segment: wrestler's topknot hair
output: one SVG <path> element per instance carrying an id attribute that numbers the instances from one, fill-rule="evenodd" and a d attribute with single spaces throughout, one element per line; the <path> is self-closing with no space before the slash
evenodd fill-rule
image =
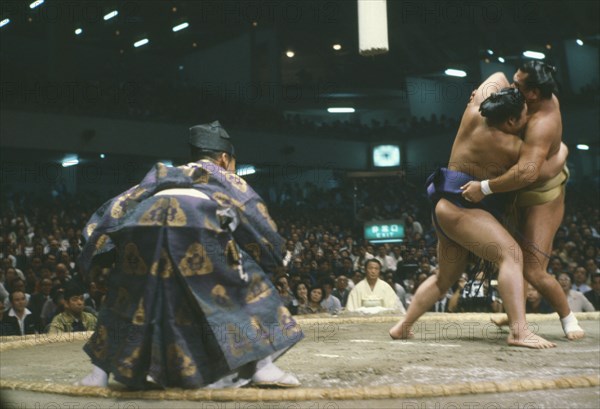
<path id="1" fill-rule="evenodd" d="M 524 84 L 528 88 L 539 89 L 541 97 L 545 99 L 551 98 L 553 93 L 554 94 L 558 95 L 558 87 L 554 75 L 557 71 L 556 67 L 552 66 L 541 61 L 531 60 L 522 64 L 520 71 L 528 74 Z"/>
<path id="2" fill-rule="evenodd" d="M 493 93 L 481 103 L 479 110 L 482 116 L 486 118 L 491 125 L 501 124 L 511 118 L 519 118 L 524 107 L 525 99 L 519 90 L 515 88 L 504 88 L 498 92 Z"/>

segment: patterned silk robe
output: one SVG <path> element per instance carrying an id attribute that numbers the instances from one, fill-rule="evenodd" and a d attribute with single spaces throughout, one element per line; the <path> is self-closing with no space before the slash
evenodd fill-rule
<path id="1" fill-rule="evenodd" d="M 83 233 L 86 240 L 80 262 L 88 278 L 99 265 L 110 266 L 107 298 L 100 312 L 96 331 L 84 348 L 94 364 L 114 375 L 115 379 L 133 388 L 144 388 L 147 374 L 162 386 L 194 388 L 210 384 L 247 364 L 292 346 L 304 337 L 301 330 L 282 303 L 267 274 L 275 272 L 282 264 L 283 241 L 262 200 L 244 180 L 209 161 L 201 161 L 176 168 L 156 164 L 141 183 L 107 202 L 92 216 Z"/>

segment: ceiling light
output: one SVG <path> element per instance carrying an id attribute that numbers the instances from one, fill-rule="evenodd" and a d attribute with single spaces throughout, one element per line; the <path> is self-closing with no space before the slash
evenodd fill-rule
<path id="1" fill-rule="evenodd" d="M 30 9 L 33 9 L 39 6 L 44 3 L 44 0 L 36 0 L 29 5 Z"/>
<path id="2" fill-rule="evenodd" d="M 493 50 L 489 49 L 487 49 L 487 53 L 490 55 L 493 55 L 494 54 Z"/>
<path id="3" fill-rule="evenodd" d="M 293 51 L 289 50 L 286 52 L 286 56 L 289 58 L 293 58 L 295 55 L 295 53 Z"/>
<path id="4" fill-rule="evenodd" d="M 103 154 L 101 154 L 98 156 L 102 159 L 105 159 L 106 155 L 105 157 L 105 154 L 101 153 Z"/>
<path id="5" fill-rule="evenodd" d="M 355 111 L 355 109 L 351 107 L 331 107 L 326 110 L 330 113 L 354 113 Z"/>
<path id="6" fill-rule="evenodd" d="M 109 14 L 104 15 L 103 19 L 106 21 L 118 15 L 118 11 L 114 10 L 108 13 Z"/>
<path id="7" fill-rule="evenodd" d="M 387 0 L 358 0 L 357 4 L 358 18 L 359 44 L 359 54 L 362 56 L 374 56 L 389 52 L 388 31 Z"/>
<path id="8" fill-rule="evenodd" d="M 84 31 L 80 28 L 78 28 L 75 30 L 75 34 L 78 35 L 82 34 L 82 31 Z"/>
<path id="9" fill-rule="evenodd" d="M 256 173 L 256 169 L 255 166 L 251 165 L 241 165 L 236 169 L 236 174 L 239 176 L 245 176 L 249 175 L 254 174 Z"/>
<path id="10" fill-rule="evenodd" d="M 523 56 L 534 59 L 544 59 L 546 55 L 540 52 L 530 51 L 528 50 L 523 52 Z"/>
<path id="11" fill-rule="evenodd" d="M 498 57 L 498 61 L 501 63 L 505 63 L 505 59 L 502 57 Z"/>
<path id="12" fill-rule="evenodd" d="M 145 45 L 149 43 L 149 40 L 146 38 L 144 38 L 134 43 L 134 47 L 138 48 L 139 47 Z"/>
<path id="13" fill-rule="evenodd" d="M 338 51 L 342 49 L 342 46 L 339 44 L 334 44 L 333 47 L 334 50 Z"/>
<path id="14" fill-rule="evenodd" d="M 189 27 L 189 23 L 185 22 L 173 27 L 172 30 L 174 32 L 176 32 L 184 29 L 188 27 Z"/>
<path id="15" fill-rule="evenodd" d="M 583 46 L 584 44 L 584 42 L 580 39 L 576 39 L 576 43 L 580 46 Z"/>
<path id="16" fill-rule="evenodd" d="M 582 150 L 586 150 L 586 151 L 590 149 L 588 145 L 586 144 L 577 144 L 577 149 Z"/>
<path id="17" fill-rule="evenodd" d="M 10 19 L 7 18 L 0 21 L 0 27 L 6 26 L 8 23 L 9 25 Z"/>
<path id="18" fill-rule="evenodd" d="M 79 162 L 78 158 L 75 156 L 73 157 L 69 157 L 65 158 L 62 162 L 62 166 L 64 167 L 68 167 L 73 166 L 78 164 Z"/>
<path id="19" fill-rule="evenodd" d="M 456 69 L 448 68 L 450 69 L 446 69 L 444 73 L 449 76 L 462 77 L 466 77 L 467 75 L 467 73 L 465 71 Z"/>

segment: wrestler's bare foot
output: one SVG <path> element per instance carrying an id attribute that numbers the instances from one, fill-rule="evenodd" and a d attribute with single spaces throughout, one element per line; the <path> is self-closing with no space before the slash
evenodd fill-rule
<path id="1" fill-rule="evenodd" d="M 401 321 L 390 329 L 389 332 L 390 337 L 395 340 L 405 339 L 409 339 L 414 338 L 414 333 L 412 330 L 412 325 L 403 321 Z"/>
<path id="2" fill-rule="evenodd" d="M 566 335 L 567 339 L 572 340 L 576 340 L 584 338 L 585 334 L 585 333 L 582 329 L 577 331 L 573 331 L 566 333 Z"/>
<path id="3" fill-rule="evenodd" d="M 515 333 L 511 332 L 507 339 L 507 343 L 512 346 L 523 347 L 535 349 L 547 349 L 556 347 L 556 344 L 545 339 L 535 334 L 527 329 L 528 330 L 522 330 Z"/>
<path id="4" fill-rule="evenodd" d="M 504 316 L 492 316 L 490 317 L 490 321 L 497 326 L 500 327 L 509 325 L 508 316 L 506 315 L 502 315 Z"/>

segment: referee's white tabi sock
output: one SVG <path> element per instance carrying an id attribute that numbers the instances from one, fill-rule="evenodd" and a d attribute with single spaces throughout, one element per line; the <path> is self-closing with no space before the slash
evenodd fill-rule
<path id="1" fill-rule="evenodd" d="M 252 378 L 253 383 L 259 385 L 286 387 L 293 387 L 298 386 L 301 384 L 294 374 L 284 372 L 272 362 L 272 357 L 270 356 L 257 362 L 256 366 L 256 370 Z"/>
<path id="2" fill-rule="evenodd" d="M 90 386 L 103 387 L 107 387 L 108 383 L 108 374 L 103 370 L 94 364 L 93 367 L 92 372 L 85 377 L 79 381 L 74 384 L 80 386 Z"/>

